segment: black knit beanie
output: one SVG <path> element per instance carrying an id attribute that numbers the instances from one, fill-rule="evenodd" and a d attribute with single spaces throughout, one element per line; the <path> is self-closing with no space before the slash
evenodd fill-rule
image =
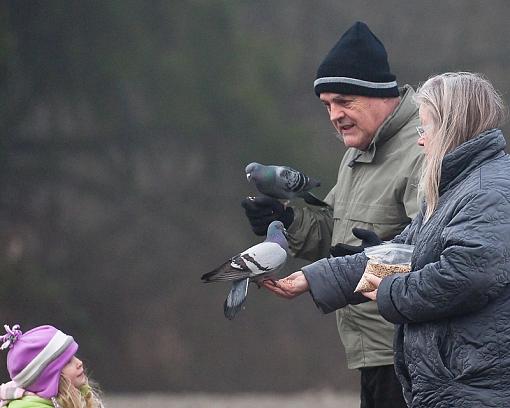
<path id="1" fill-rule="evenodd" d="M 377 97 L 398 97 L 399 93 L 396 78 L 390 71 L 385 48 L 379 39 L 373 34 L 364 22 L 357 22 L 346 31 L 324 59 L 317 71 L 317 78 L 314 83 L 314 90 L 318 97 L 323 92 L 329 92 L 350 95 L 359 95 Z"/>

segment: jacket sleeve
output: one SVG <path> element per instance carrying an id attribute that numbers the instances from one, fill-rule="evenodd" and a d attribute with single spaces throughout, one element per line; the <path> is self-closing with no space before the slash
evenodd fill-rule
<path id="1" fill-rule="evenodd" d="M 407 216 L 411 219 L 415 218 L 419 211 L 419 205 L 421 200 L 419 196 L 418 191 L 419 182 L 422 170 L 422 166 L 424 155 L 420 153 L 415 159 L 411 165 L 409 169 L 409 173 L 402 198 L 404 207 L 406 212 Z"/>
<path id="2" fill-rule="evenodd" d="M 324 200 L 329 205 L 326 207 L 316 207 L 308 206 L 301 208 L 297 207 L 293 207 L 294 213 L 294 220 L 287 230 L 288 234 L 289 249 L 293 256 L 311 261 L 315 261 L 322 258 L 328 257 L 331 245 L 331 240 L 333 229 L 333 202 L 334 188 Z"/>
<path id="3" fill-rule="evenodd" d="M 364 271 L 368 258 L 362 253 L 344 257 L 323 259 L 302 268 L 302 270 L 309 285 L 309 291 L 316 305 L 322 312 L 326 314 L 341 308 L 349 304 L 358 304 L 370 300 L 359 293 L 354 293 L 354 290 L 358 283 Z"/>
<path id="4" fill-rule="evenodd" d="M 379 287 L 377 297 L 378 307 L 381 315 L 391 322 L 397 323 L 426 322 L 466 314 L 482 308 L 502 291 L 509 282 L 510 256 L 508 245 L 510 241 L 510 206 L 506 198 L 496 191 L 491 191 L 464 198 L 457 206 L 458 210 L 437 239 L 442 248 L 439 260 L 428 264 L 422 269 L 402 275 L 396 275 L 383 279 Z M 435 245 L 432 238 L 428 245 Z"/>

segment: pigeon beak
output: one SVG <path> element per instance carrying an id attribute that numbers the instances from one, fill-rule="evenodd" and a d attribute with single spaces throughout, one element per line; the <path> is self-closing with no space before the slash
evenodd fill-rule
<path id="1" fill-rule="evenodd" d="M 246 176 L 248 181 L 251 181 L 251 173 L 247 173 Z"/>
<path id="2" fill-rule="evenodd" d="M 287 240 L 289 236 L 287 231 L 284 227 L 282 231 L 282 232 L 286 239 L 287 237 Z"/>

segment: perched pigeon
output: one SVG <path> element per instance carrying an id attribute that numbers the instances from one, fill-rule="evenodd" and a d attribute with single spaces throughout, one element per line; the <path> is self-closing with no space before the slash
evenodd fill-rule
<path id="1" fill-rule="evenodd" d="M 201 279 L 206 282 L 233 281 L 232 286 L 227 298 L 224 303 L 224 316 L 231 321 L 239 311 L 246 298 L 249 281 L 258 282 L 269 278 L 283 268 L 287 258 L 288 243 L 285 236 L 286 232 L 282 222 L 278 221 L 273 221 L 268 227 L 266 240 L 249 248 L 241 253 L 233 257 L 219 267 L 210 272 L 203 275 Z"/>
<path id="2" fill-rule="evenodd" d="M 260 193 L 278 199 L 290 199 L 296 197 L 301 197 L 309 204 L 322 206 L 327 205 L 308 191 L 314 188 L 320 186 L 320 181 L 309 177 L 303 173 L 288 166 L 264 165 L 254 162 L 246 166 L 245 170 L 248 181 L 252 181 L 255 185 Z"/>

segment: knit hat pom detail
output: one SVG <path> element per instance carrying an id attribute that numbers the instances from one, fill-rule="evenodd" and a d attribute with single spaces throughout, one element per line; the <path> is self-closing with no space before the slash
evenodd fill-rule
<path id="1" fill-rule="evenodd" d="M 11 329 L 8 325 L 4 325 L 4 328 L 6 332 L 6 334 L 0 337 L 0 342 L 3 344 L 0 346 L 0 350 L 4 350 L 8 348 L 12 348 L 15 342 L 21 337 L 22 333 L 20 329 L 20 325 L 19 324 L 15 324 Z"/>

